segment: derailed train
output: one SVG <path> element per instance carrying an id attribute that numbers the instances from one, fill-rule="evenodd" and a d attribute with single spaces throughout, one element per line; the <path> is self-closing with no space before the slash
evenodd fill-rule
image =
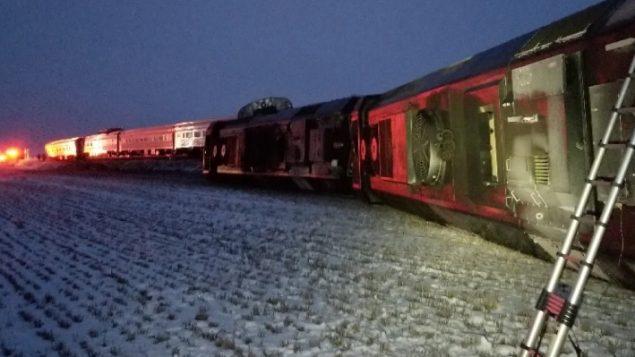
<path id="1" fill-rule="evenodd" d="M 347 98 L 296 108 L 280 97 L 252 103 L 241 110 L 236 118 L 211 122 L 205 134 L 203 168 L 208 177 L 232 176 L 289 177 L 303 188 L 342 183 L 372 200 L 379 199 L 477 232 L 486 237 L 533 254 L 554 254 L 567 226 L 604 129 L 615 104 L 618 89 L 626 76 L 635 52 L 635 0 L 603 2 L 382 94 Z M 635 254 L 635 172 L 631 167 L 618 205 L 607 231 L 600 263 L 604 272 L 632 286 Z M 624 117 L 614 134 L 617 142 L 625 140 L 633 129 L 632 118 Z M 601 210 L 609 188 L 595 191 L 590 212 Z M 602 175 L 610 176 L 616 169 L 620 155 L 618 150 L 602 170 Z M 592 215 L 580 237 L 581 246 L 593 222 Z M 633 106 L 634 89 L 628 93 L 625 104 Z"/>
<path id="2" fill-rule="evenodd" d="M 503 243 L 534 254 L 555 253 L 557 242 L 563 238 L 601 135 L 615 103 L 617 93 L 635 53 L 635 1 L 609 1 L 597 5 L 473 56 L 468 59 L 376 96 L 353 97 L 265 114 L 212 123 L 207 132 L 204 171 L 208 175 L 227 175 L 288 176 L 305 188 L 328 181 L 349 180 L 352 188 L 371 198 L 377 198 L 445 222 L 451 222 Z M 632 168 L 604 243 L 605 263 L 617 262 L 615 256 L 621 255 L 622 280 L 630 280 L 633 267 L 627 260 L 635 257 L 635 200 Z M 615 140 L 625 140 L 634 126 L 626 117 L 615 134 Z M 597 191 L 592 210 L 600 210 L 609 187 Z M 620 156 L 618 152 L 603 170 L 603 176 L 615 171 Z M 635 89 L 630 92 L 626 104 L 633 104 Z M 605 272 L 615 273 L 605 264 Z"/>

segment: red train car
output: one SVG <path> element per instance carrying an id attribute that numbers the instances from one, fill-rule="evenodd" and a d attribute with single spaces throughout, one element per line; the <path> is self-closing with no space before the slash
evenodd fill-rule
<path id="1" fill-rule="evenodd" d="M 632 2 L 608 1 L 594 6 L 549 25 L 382 94 L 368 112 L 354 115 L 352 125 L 359 153 L 353 187 L 369 195 L 375 195 L 395 204 L 422 211 L 438 220 L 452 222 L 513 246 L 531 251 L 538 247 L 518 242 L 527 241 L 505 227 L 519 227 L 543 237 L 562 239 L 593 158 L 594 151 L 616 100 L 616 94 L 635 52 L 635 7 Z M 635 171 L 630 170 L 627 185 L 606 238 L 605 252 L 635 258 L 635 201 L 633 177 Z M 606 192 L 598 190 L 592 210 L 602 207 Z M 630 133 L 633 124 L 624 122 L 615 137 Z M 616 159 L 602 170 L 614 173 L 620 154 L 615 154 Z M 546 251 L 556 251 L 546 242 L 537 238 Z M 632 89 L 625 104 L 632 105 L 635 93 Z"/>

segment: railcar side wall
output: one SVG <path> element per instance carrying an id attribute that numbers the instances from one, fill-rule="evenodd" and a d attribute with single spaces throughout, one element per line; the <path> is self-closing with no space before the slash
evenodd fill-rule
<path id="1" fill-rule="evenodd" d="M 405 98 L 372 107 L 366 115 L 352 115 L 351 127 L 357 138 L 358 161 L 355 166 L 354 189 L 363 189 L 365 181 L 373 193 L 406 199 L 426 205 L 462 212 L 527 228 L 542 235 L 555 236 L 567 226 L 594 153 L 615 101 L 617 91 L 635 52 L 635 28 L 631 26 L 616 31 L 519 58 L 509 66 L 494 69 L 417 93 Z M 620 199 L 624 206 L 620 213 L 634 216 L 633 179 L 635 172 L 631 171 L 627 180 L 628 189 Z M 615 134 L 614 140 L 620 140 L 634 128 L 631 122 L 623 121 Z M 602 169 L 607 176 L 616 169 L 618 154 L 615 160 Z M 601 206 L 605 191 L 599 189 L 596 206 Z M 625 104 L 632 105 L 635 93 L 630 93 Z M 626 250 L 635 257 L 635 243 Z M 622 223 L 622 228 L 635 229 Z"/>

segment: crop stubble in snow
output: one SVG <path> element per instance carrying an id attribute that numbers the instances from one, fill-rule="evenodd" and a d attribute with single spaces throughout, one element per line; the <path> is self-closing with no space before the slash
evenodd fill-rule
<path id="1" fill-rule="evenodd" d="M 462 231 L 433 224 L 384 206 L 369 206 L 352 198 L 201 184 L 198 180 L 165 179 L 127 175 L 66 175 L 57 173 L 0 171 L 0 352 L 9 355 L 59 354 L 64 355 L 287 355 L 341 354 L 346 355 L 511 355 L 524 335 L 533 304 L 551 265 L 490 243 Z M 631 356 L 635 348 L 635 301 L 633 293 L 593 280 L 575 329 L 575 335 L 589 355 Z"/>

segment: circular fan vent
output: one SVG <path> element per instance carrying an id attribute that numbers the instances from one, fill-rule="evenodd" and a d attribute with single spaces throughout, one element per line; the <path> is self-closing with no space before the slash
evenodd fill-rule
<path id="1" fill-rule="evenodd" d="M 435 111 L 425 109 L 418 112 L 412 121 L 411 140 L 411 151 L 416 179 L 416 181 L 427 185 L 438 185 L 444 182 L 445 174 L 447 163 L 454 155 L 455 144 L 453 132 L 445 127 L 443 120 Z"/>

